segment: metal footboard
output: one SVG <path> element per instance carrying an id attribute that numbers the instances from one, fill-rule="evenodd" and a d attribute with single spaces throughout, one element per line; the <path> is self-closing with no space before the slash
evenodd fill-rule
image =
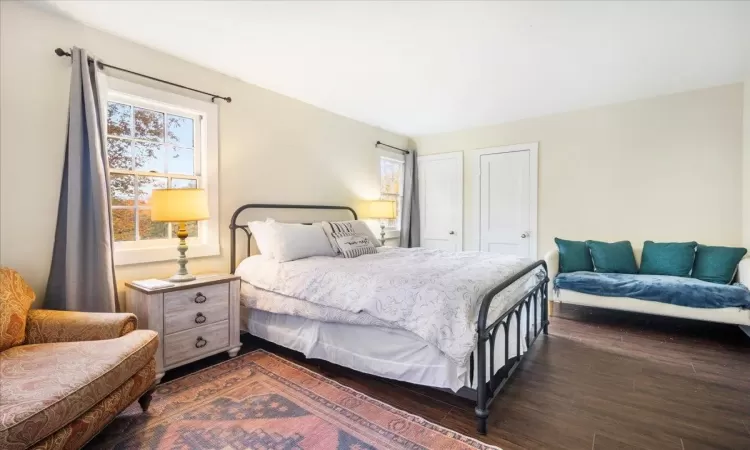
<path id="1" fill-rule="evenodd" d="M 548 286 L 549 280 L 546 262 L 541 260 L 530 265 L 492 289 L 484 296 L 480 307 L 477 325 L 478 340 L 477 345 L 477 387 L 475 412 L 477 419 L 477 431 L 481 434 L 486 434 L 490 405 L 512 375 L 540 333 L 548 334 Z M 487 324 L 489 308 L 496 295 L 540 266 L 544 268 L 544 278 L 528 291 L 505 313 L 491 323 Z M 505 337 L 505 360 L 502 366 L 498 368 L 495 358 L 495 342 L 501 327 Z M 509 358 L 509 341 L 510 325 L 515 316 L 516 324 L 516 356 Z M 521 322 L 523 309 L 526 308 L 526 333 L 525 338 L 528 350 L 523 356 L 521 352 Z M 488 340 L 490 353 L 489 364 L 490 379 L 487 381 L 487 344 Z M 539 302 L 541 302 L 541 323 L 537 319 Z M 534 315 L 533 330 L 531 320 L 532 312 Z"/>

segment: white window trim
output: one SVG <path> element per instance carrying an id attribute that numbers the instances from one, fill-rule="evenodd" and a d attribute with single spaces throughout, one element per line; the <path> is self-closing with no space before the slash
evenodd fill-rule
<path id="1" fill-rule="evenodd" d="M 383 150 L 378 151 L 378 178 L 380 181 L 382 177 L 381 166 L 381 158 L 389 159 L 401 163 L 405 172 L 405 170 L 405 155 Z M 385 239 L 392 239 L 399 238 L 401 233 L 399 228 L 395 227 L 387 227 L 384 229 L 385 233 Z M 403 182 L 405 178 L 405 173 L 404 173 L 402 181 L 400 185 L 401 192 L 399 197 L 402 197 L 401 208 L 398 214 L 397 218 L 400 218 L 403 212 L 403 203 L 404 199 L 403 190 L 404 189 Z M 379 238 L 380 224 L 378 220 L 378 236 Z M 382 190 L 380 193 L 382 197 Z M 379 187 L 382 189 L 382 185 Z"/>
<path id="2" fill-rule="evenodd" d="M 200 228 L 199 238 L 188 238 L 188 258 L 215 256 L 220 254 L 219 235 L 219 200 L 218 141 L 218 108 L 216 104 L 187 97 L 119 79 L 101 76 L 102 91 L 108 93 L 102 97 L 103 111 L 106 111 L 106 103 L 112 90 L 115 98 L 134 98 L 138 101 L 148 103 L 171 110 L 179 109 L 204 118 L 200 123 L 201 150 L 200 155 L 200 188 L 206 189 L 210 219 L 197 223 Z M 175 238 L 130 242 L 114 243 L 114 261 L 117 266 L 174 260 L 178 258 L 177 247 L 179 240 Z M 106 121 L 106 114 L 103 114 L 103 121 Z M 105 122 L 102 129 L 106 130 Z"/>

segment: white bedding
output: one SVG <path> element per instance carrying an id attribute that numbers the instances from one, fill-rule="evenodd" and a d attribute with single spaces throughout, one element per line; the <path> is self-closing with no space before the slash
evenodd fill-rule
<path id="1" fill-rule="evenodd" d="M 427 249 L 380 248 L 378 253 L 349 259 L 325 257 L 314 257 L 282 263 L 274 261 L 260 255 L 246 258 L 235 271 L 245 283 L 280 296 L 279 301 L 267 301 L 250 306 L 274 313 L 293 314 L 310 319 L 328 322 L 367 325 L 403 330 L 412 333 L 435 347 L 460 367 L 465 365 L 476 346 L 476 321 L 478 306 L 486 292 L 527 265 L 531 261 L 513 256 L 475 252 L 449 252 Z M 496 296 L 490 309 L 490 321 L 508 310 L 523 291 L 532 287 L 542 275 L 541 269 L 524 277 Z"/>
<path id="2" fill-rule="evenodd" d="M 242 328 L 253 335 L 304 354 L 306 358 L 321 359 L 368 374 L 425 386 L 447 389 L 457 392 L 464 387 L 476 389 L 476 369 L 472 379 L 469 364 L 456 364 L 436 348 L 411 333 L 401 330 L 371 326 L 324 322 L 291 315 L 270 313 L 247 306 L 270 293 L 256 289 L 244 284 L 241 297 L 241 314 Z M 500 333 L 496 339 L 494 354 L 497 372 L 505 359 L 504 334 Z M 517 355 L 516 320 L 511 320 L 508 351 L 510 358 Z M 523 355 L 527 350 L 524 338 L 526 334 L 526 310 L 522 311 L 520 351 Z M 532 329 L 534 321 L 541 322 L 541 305 L 538 305 L 536 316 L 531 317 Z M 490 375 L 489 359 L 487 365 L 487 380 Z M 474 353 L 474 368 L 478 367 Z"/>

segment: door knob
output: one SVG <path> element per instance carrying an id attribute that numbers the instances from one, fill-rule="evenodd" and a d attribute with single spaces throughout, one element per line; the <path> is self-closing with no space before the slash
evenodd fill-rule
<path id="1" fill-rule="evenodd" d="M 524 239 L 528 237 L 529 236 L 525 233 L 524 232 L 521 236 L 522 239 Z"/>
<path id="2" fill-rule="evenodd" d="M 455 235 L 455 232 L 454 231 L 450 231 L 449 234 L 450 235 Z"/>

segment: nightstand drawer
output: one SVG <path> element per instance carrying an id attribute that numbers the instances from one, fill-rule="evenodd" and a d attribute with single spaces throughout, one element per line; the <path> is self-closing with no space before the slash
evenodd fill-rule
<path id="1" fill-rule="evenodd" d="M 164 293 L 164 312 L 165 316 L 180 312 L 189 312 L 196 313 L 206 309 L 207 307 L 219 304 L 228 305 L 229 293 L 229 283 L 204 286 Z"/>
<path id="2" fill-rule="evenodd" d="M 167 366 L 201 356 L 210 352 L 227 347 L 229 343 L 229 325 L 228 321 L 223 321 L 218 323 L 207 325 L 173 334 L 164 337 L 164 353 L 165 365 Z"/>
<path id="3" fill-rule="evenodd" d="M 223 299 L 219 296 L 209 296 L 205 289 L 201 293 L 206 295 L 206 301 L 202 303 L 194 303 L 194 299 L 186 303 L 184 298 L 178 298 L 173 301 L 173 305 L 184 305 L 184 308 L 171 308 L 165 307 L 164 320 L 164 331 L 167 335 L 226 320 L 229 318 L 229 308 L 228 299 Z"/>

